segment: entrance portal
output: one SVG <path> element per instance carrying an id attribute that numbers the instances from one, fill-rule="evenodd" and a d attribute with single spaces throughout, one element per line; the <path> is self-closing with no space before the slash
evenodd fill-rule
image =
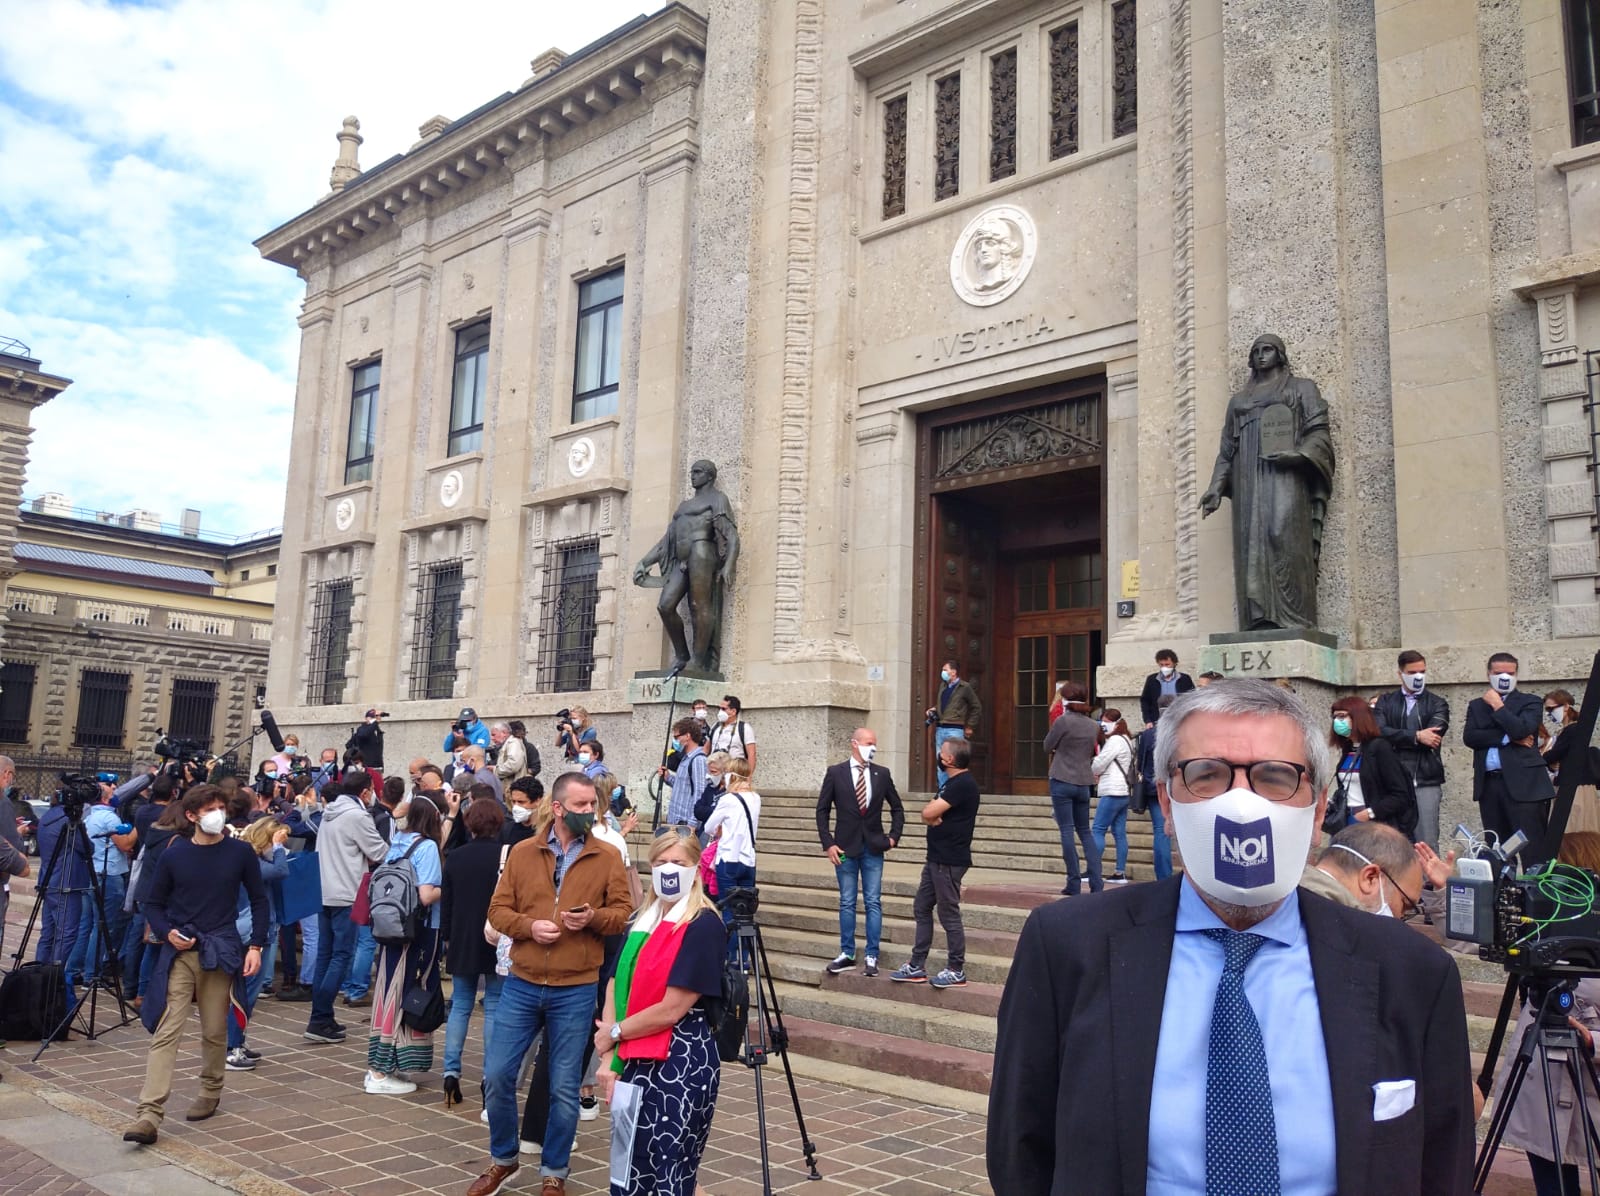
<path id="1" fill-rule="evenodd" d="M 1105 617 L 1102 422 L 1103 378 L 1092 378 L 929 415 L 919 430 L 919 556 L 926 564 L 926 583 L 917 596 L 914 633 L 915 657 L 923 666 L 913 692 L 919 711 L 935 704 L 942 661 L 953 658 L 984 703 L 983 725 L 973 729 L 973 769 L 982 787 L 991 792 L 1047 793 L 1047 762 L 1042 746 L 1057 682 L 1072 679 L 1091 685 L 1102 658 Z M 935 784 L 931 729 L 918 726 L 912 735 L 912 775 L 930 788 Z"/>

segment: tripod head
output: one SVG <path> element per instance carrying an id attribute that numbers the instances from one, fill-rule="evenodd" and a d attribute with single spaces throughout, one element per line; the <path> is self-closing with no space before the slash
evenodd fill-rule
<path id="1" fill-rule="evenodd" d="M 742 887 L 731 890 L 717 899 L 718 907 L 732 916 L 735 930 L 754 926 L 759 902 L 759 889 Z"/>

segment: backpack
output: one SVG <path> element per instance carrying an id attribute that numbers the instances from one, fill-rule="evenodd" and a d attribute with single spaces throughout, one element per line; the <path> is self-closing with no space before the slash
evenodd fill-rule
<path id="1" fill-rule="evenodd" d="M 63 964 L 56 962 L 30 962 L 18 966 L 0 982 L 0 1039 L 39 1041 L 60 1027 L 55 1041 L 65 1040 L 69 1027 L 65 1024 L 69 1005 Z"/>
<path id="2" fill-rule="evenodd" d="M 1123 738 L 1129 743 L 1130 753 L 1128 764 L 1125 766 L 1119 762 L 1117 766 L 1127 782 L 1130 796 L 1139 785 L 1141 780 L 1137 751 L 1133 750 L 1131 738 L 1124 736 Z"/>
<path id="3" fill-rule="evenodd" d="M 416 937 L 424 924 L 426 911 L 420 900 L 415 869 L 409 859 L 424 841 L 420 836 L 399 859 L 385 862 L 372 872 L 369 887 L 369 915 L 374 941 L 387 945 L 410 943 Z"/>
<path id="4" fill-rule="evenodd" d="M 721 996 L 708 1004 L 707 1017 L 722 1063 L 739 1062 L 745 1040 L 751 1006 L 749 981 L 739 959 L 724 961 Z"/>

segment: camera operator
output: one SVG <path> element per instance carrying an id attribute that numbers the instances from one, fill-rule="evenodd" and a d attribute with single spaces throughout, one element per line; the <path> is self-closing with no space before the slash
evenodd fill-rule
<path id="1" fill-rule="evenodd" d="M 494 770 L 505 788 L 523 777 L 535 775 L 541 770 L 538 749 L 526 743 L 526 725 L 518 719 L 507 723 L 496 723 L 491 729 L 491 741 L 495 749 Z"/>
<path id="2" fill-rule="evenodd" d="M 594 741 L 598 736 L 590 721 L 590 714 L 584 707 L 574 706 L 569 709 L 558 712 L 556 746 L 562 749 L 563 757 L 567 762 L 576 763 L 582 743 Z"/>
<path id="3" fill-rule="evenodd" d="M 382 719 L 388 717 L 388 713 L 374 707 L 367 710 L 362 725 L 354 729 L 346 744 L 346 750 L 359 752 L 365 766 L 381 774 L 383 766 L 383 732 L 380 724 Z"/>
<path id="4" fill-rule="evenodd" d="M 464 707 L 444 738 L 443 745 L 444 750 L 449 751 L 455 750 L 452 736 L 459 735 L 465 738 L 468 744 L 487 750 L 490 745 L 491 739 L 488 726 L 479 720 L 476 710 L 471 707 Z"/>
<path id="5" fill-rule="evenodd" d="M 123 910 L 129 866 L 127 851 L 132 849 L 134 838 L 133 828 L 123 823 L 110 805 L 112 785 L 97 781 L 98 800 L 85 811 L 83 825 L 90 844 L 92 870 L 100 879 L 102 907 L 108 940 L 114 951 L 120 952 L 128 918 Z M 92 891 L 86 903 L 77 941 L 66 968 L 68 984 L 93 978 L 99 970 L 100 952 L 99 923 L 88 903 L 93 901 Z"/>
<path id="6" fill-rule="evenodd" d="M 58 796 L 41 819 L 36 837 L 41 869 L 55 860 L 48 876 L 41 873 L 41 882 L 47 882 L 42 910 L 41 930 L 35 960 L 66 963 L 72 956 L 87 908 L 84 897 L 90 890 L 88 861 L 76 841 L 58 846 L 62 835 L 70 830 L 67 811 Z"/>

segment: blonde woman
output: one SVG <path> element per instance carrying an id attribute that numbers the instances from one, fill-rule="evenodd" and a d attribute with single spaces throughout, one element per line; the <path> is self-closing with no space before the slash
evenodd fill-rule
<path id="1" fill-rule="evenodd" d="M 705 892 L 699 876 L 700 843 L 692 833 L 680 828 L 657 837 L 650 850 L 653 897 L 633 919 L 614 980 L 608 986 L 594 1046 L 602 1054 L 596 1077 L 608 1102 L 638 1101 L 628 1180 L 620 1185 L 614 1172 L 611 1192 L 634 1196 L 694 1196 L 699 1165 L 712 1125 L 721 1067 L 707 1012 L 708 1004 L 720 998 L 726 939 L 720 915 Z M 622 1119 L 613 1118 L 614 1134 Z"/>
<path id="2" fill-rule="evenodd" d="M 246 1026 L 262 989 L 272 974 L 279 935 L 279 927 L 276 917 L 282 880 L 288 875 L 288 853 L 285 845 L 289 835 L 288 826 L 274 818 L 260 818 L 237 836 L 251 846 L 259 858 L 262 881 L 268 890 L 269 923 L 266 947 L 257 973 L 235 984 L 235 999 L 242 1012 L 243 1024 L 238 1016 L 229 1015 L 227 1026 L 227 1053 L 225 1066 L 227 1070 L 252 1070 L 261 1056 L 246 1044 Z M 235 915 L 242 936 L 247 942 L 250 936 L 251 908 L 248 895 L 241 886 Z"/>
<path id="3" fill-rule="evenodd" d="M 752 888 L 756 886 L 755 857 L 755 841 L 761 806 L 761 795 L 750 786 L 750 767 L 745 760 L 732 759 L 726 767 L 726 788 L 706 822 L 706 835 L 716 839 L 715 871 L 719 899 L 738 888 Z"/>

